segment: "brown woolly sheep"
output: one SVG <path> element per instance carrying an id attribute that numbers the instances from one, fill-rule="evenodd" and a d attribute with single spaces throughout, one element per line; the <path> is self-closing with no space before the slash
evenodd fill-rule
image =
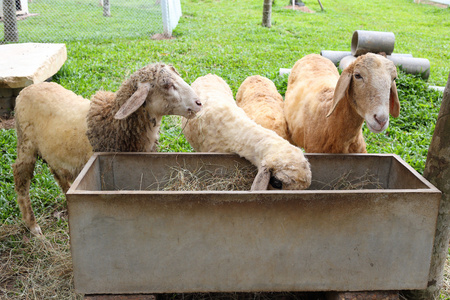
<path id="1" fill-rule="evenodd" d="M 250 118 L 265 128 L 272 130 L 285 139 L 288 139 L 288 133 L 286 120 L 284 116 L 283 107 L 284 105 L 282 96 L 278 92 L 274 83 L 266 77 L 255 75 L 245 79 L 239 88 L 236 97 L 236 102 L 239 107 L 241 107 Z"/>
<path id="2" fill-rule="evenodd" d="M 343 71 L 340 76 L 334 64 L 328 59 L 316 54 L 308 55 L 296 62 L 289 76 L 287 89 L 285 97 L 284 111 L 290 135 L 290 140 L 297 145 L 304 148 L 306 152 L 315 153 L 366 153 L 366 145 L 362 133 L 362 127 L 364 120 L 371 131 L 377 133 L 381 132 L 387 128 L 389 123 L 389 113 L 394 117 L 398 117 L 400 108 L 395 81 L 397 77 L 397 70 L 393 63 L 380 55 L 369 53 L 359 57 Z"/>
<path id="3" fill-rule="evenodd" d="M 162 64 L 151 64 L 135 72 L 129 79 L 124 82 L 116 94 L 109 92 L 97 92 L 93 97 L 92 103 L 55 83 L 43 83 L 32 85 L 22 90 L 16 100 L 15 112 L 17 136 L 17 159 L 13 166 L 17 199 L 25 224 L 33 234 L 42 235 L 41 230 L 35 219 L 30 200 L 29 190 L 36 159 L 39 155 L 49 165 L 63 192 L 67 192 L 71 184 L 94 151 L 152 151 L 158 138 L 159 126 L 163 115 L 174 114 L 192 118 L 201 108 L 201 103 L 192 89 L 178 74 L 173 67 Z"/>

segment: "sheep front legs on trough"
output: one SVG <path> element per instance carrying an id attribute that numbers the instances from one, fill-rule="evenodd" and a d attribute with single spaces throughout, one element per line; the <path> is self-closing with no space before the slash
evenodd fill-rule
<path id="1" fill-rule="evenodd" d="M 340 76 L 335 66 L 330 60 L 319 55 L 313 54 L 308 55 L 296 62 L 289 76 L 285 99 L 284 110 L 291 141 L 311 153 L 366 153 L 366 145 L 362 133 L 362 126 L 365 119 L 367 127 L 373 132 L 380 133 L 388 127 L 390 114 L 394 117 L 399 117 L 400 107 L 395 81 L 397 77 L 397 71 L 395 66 L 391 61 L 380 55 L 369 53 L 359 57 L 343 71 Z"/>
<path id="2" fill-rule="evenodd" d="M 251 190 L 266 190 L 269 186 L 280 189 L 305 189 L 311 184 L 311 175 L 310 166 L 301 149 L 292 145 L 273 131 L 262 127 L 249 118 L 242 109 L 237 106 L 233 98 L 232 91 L 226 82 L 218 76 L 209 74 L 195 80 L 192 87 L 201 99 L 203 106 L 203 110 L 197 117 L 190 120 L 183 120 L 185 137 L 196 151 L 209 152 L 235 153 L 247 159 L 258 168 L 258 173 Z"/>
<path id="3" fill-rule="evenodd" d="M 30 200 L 29 190 L 37 156 L 41 157 L 50 167 L 55 179 L 65 193 L 94 151 L 151 151 L 155 149 L 162 115 L 180 115 L 191 119 L 201 108 L 201 103 L 193 90 L 179 75 L 173 67 L 159 63 L 149 65 L 135 72 L 122 84 L 117 93 L 98 91 L 90 101 L 83 98 L 55 83 L 41 83 L 32 85 L 22 90 L 16 100 L 15 114 L 17 135 L 17 159 L 13 166 L 15 187 L 18 203 L 26 226 L 36 235 L 43 234 L 35 219 Z"/>

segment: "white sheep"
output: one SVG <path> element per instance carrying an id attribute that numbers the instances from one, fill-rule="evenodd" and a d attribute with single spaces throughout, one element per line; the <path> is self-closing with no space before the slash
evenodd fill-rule
<path id="1" fill-rule="evenodd" d="M 394 118 L 399 116 L 400 106 L 395 81 L 397 77 L 397 71 L 395 65 L 389 60 L 380 55 L 369 53 L 359 57 L 343 71 L 340 76 L 334 64 L 328 59 L 316 54 L 308 55 L 296 62 L 289 76 L 285 100 L 284 111 L 290 135 L 290 140 L 295 144 L 304 148 L 305 152 L 316 153 L 366 153 L 366 146 L 362 132 L 362 127 L 364 120 L 371 131 L 377 133 L 384 131 L 389 125 L 389 112 Z"/>
<path id="2" fill-rule="evenodd" d="M 32 85 L 22 90 L 16 100 L 15 114 L 17 135 L 17 159 L 13 166 L 17 200 L 25 223 L 32 233 L 38 235 L 43 234 L 35 219 L 30 200 L 29 190 L 36 159 L 39 155 L 49 165 L 55 178 L 65 193 L 94 151 L 152 151 L 158 139 L 158 133 L 162 116 L 168 114 L 180 115 L 189 118 L 193 117 L 201 108 L 201 103 L 192 89 L 179 75 L 172 66 L 161 64 L 151 64 L 135 72 L 122 85 L 116 93 L 98 91 L 92 98 L 92 102 L 79 96 L 55 83 L 43 83 Z"/>
<path id="3" fill-rule="evenodd" d="M 272 130 L 285 139 L 288 139 L 288 133 L 286 120 L 284 116 L 283 107 L 284 105 L 282 96 L 279 94 L 275 85 L 272 81 L 265 77 L 254 75 L 245 79 L 239 88 L 236 95 L 236 102 L 239 107 L 241 107 L 250 118 L 265 128 Z"/>
<path id="4" fill-rule="evenodd" d="M 271 187 L 287 189 L 305 189 L 311 184 L 311 175 L 310 166 L 301 149 L 291 144 L 271 130 L 262 127 L 249 118 L 242 109 L 237 106 L 233 98 L 232 91 L 225 81 L 216 75 L 209 74 L 195 80 L 192 87 L 199 97 L 203 105 L 202 111 L 195 119 L 183 120 L 184 130 L 184 135 L 196 151 L 209 152 L 235 153 L 247 159 L 258 168 L 258 173 L 252 186 L 252 190 L 266 190 L 270 180 Z"/>

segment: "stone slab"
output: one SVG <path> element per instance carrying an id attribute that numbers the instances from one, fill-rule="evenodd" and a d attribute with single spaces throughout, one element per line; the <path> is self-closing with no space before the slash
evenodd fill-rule
<path id="1" fill-rule="evenodd" d="M 0 45 L 0 88 L 21 88 L 44 81 L 55 74 L 61 67 L 67 59 L 67 52 L 65 44 L 37 43 L 23 43 L 19 44 L 14 44 Z"/>

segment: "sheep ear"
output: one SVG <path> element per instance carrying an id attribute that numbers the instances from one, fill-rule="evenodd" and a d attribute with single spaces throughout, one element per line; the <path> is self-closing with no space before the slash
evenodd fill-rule
<path id="1" fill-rule="evenodd" d="M 400 110 L 400 104 L 397 91 L 396 84 L 394 80 L 391 85 L 390 94 L 390 102 L 389 111 L 392 116 L 396 118 L 399 116 Z"/>
<path id="2" fill-rule="evenodd" d="M 254 191 L 267 190 L 271 176 L 270 171 L 268 168 L 263 166 L 264 167 L 260 167 L 251 187 L 251 191 Z"/>
<path id="3" fill-rule="evenodd" d="M 133 94 L 121 107 L 117 112 L 114 117 L 116 119 L 121 120 L 125 118 L 126 118 L 137 110 L 145 101 L 149 92 L 151 87 L 151 83 L 145 82 L 147 83 L 139 83 L 137 89 Z"/>
<path id="4" fill-rule="evenodd" d="M 348 71 L 345 69 L 342 73 L 336 85 L 335 91 L 334 93 L 332 106 L 326 117 L 328 117 L 332 114 L 340 100 L 343 99 L 350 85 L 352 77 L 352 73 Z"/>
<path id="5" fill-rule="evenodd" d="M 169 65 L 169 68 L 176 74 L 180 76 L 180 75 L 176 69 L 171 65 Z"/>

